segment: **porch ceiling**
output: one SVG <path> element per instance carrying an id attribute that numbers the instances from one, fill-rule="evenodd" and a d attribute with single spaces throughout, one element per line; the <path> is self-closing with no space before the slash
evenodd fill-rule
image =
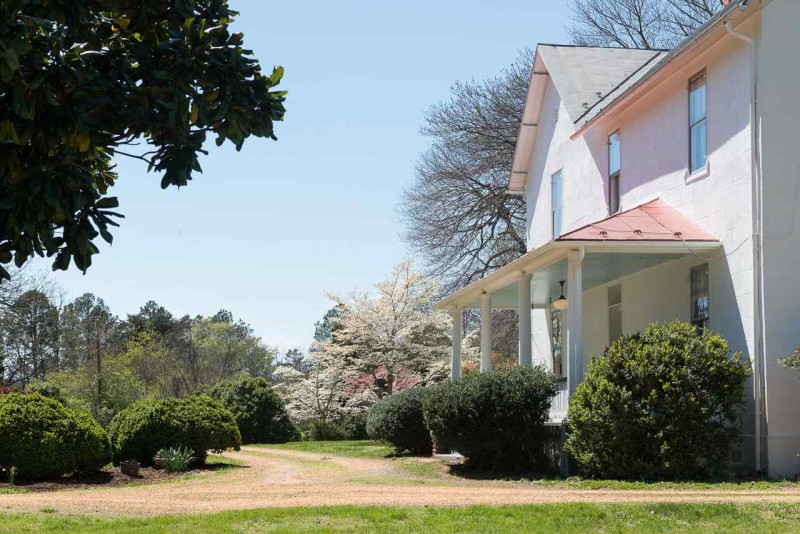
<path id="1" fill-rule="evenodd" d="M 645 269 L 686 256 L 689 252 L 683 251 L 683 253 L 653 253 L 649 254 L 633 253 L 587 253 L 582 268 L 584 292 Z M 567 279 L 567 263 L 565 258 L 535 271 L 531 284 L 532 304 L 536 307 L 545 307 L 558 298 L 560 291 L 559 281 Z M 493 308 L 507 308 L 518 309 L 518 290 L 516 282 L 513 282 L 491 293 Z M 464 307 L 471 308 L 480 308 L 479 295 L 473 300 Z"/>

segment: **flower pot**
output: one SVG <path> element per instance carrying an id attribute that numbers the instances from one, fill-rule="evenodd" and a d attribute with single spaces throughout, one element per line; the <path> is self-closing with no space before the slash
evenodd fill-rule
<path id="1" fill-rule="evenodd" d="M 139 476 L 141 464 L 137 461 L 122 461 L 120 464 L 120 468 L 121 472 L 127 476 L 132 477 L 138 478 Z"/>

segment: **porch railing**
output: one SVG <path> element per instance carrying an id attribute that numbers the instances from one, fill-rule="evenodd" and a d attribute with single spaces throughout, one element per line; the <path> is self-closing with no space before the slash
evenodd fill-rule
<path id="1" fill-rule="evenodd" d="M 551 403 L 549 418 L 552 421 L 559 421 L 567 416 L 568 406 L 568 385 L 566 376 L 557 379 L 557 392 Z"/>

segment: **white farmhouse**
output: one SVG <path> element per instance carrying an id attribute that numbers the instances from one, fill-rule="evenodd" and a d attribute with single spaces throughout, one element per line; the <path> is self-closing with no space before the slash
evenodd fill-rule
<path id="1" fill-rule="evenodd" d="M 551 408 L 551 420 L 564 419 L 570 394 L 581 380 L 591 353 L 600 354 L 613 338 L 643 330 L 650 322 L 680 320 L 716 330 L 752 364 L 754 375 L 748 387 L 744 443 L 730 455 L 733 468 L 778 477 L 795 476 L 800 470 L 800 384 L 798 373 L 779 366 L 777 358 L 791 354 L 800 344 L 800 101 L 800 0 L 733 0 L 704 26 L 671 51 L 538 45 L 508 190 L 527 199 L 528 254 L 438 303 L 436 308 L 452 312 L 454 319 L 453 377 L 460 375 L 461 310 L 481 308 L 481 369 L 491 368 L 491 309 L 512 308 L 520 312 L 520 364 L 543 363 L 560 376 L 560 391 Z"/>

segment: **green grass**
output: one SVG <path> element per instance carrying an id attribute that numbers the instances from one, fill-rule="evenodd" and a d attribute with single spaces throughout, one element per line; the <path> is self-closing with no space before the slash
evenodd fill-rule
<path id="1" fill-rule="evenodd" d="M 631 531 L 644 533 L 661 532 L 776 532 L 800 532 L 800 505 L 792 504 L 739 505 L 671 504 L 645 505 L 555 504 L 518 506 L 449 508 L 421 507 L 338 507 L 267 509 L 231 512 L 210 515 L 172 516 L 149 518 L 113 518 L 98 516 L 67 516 L 47 510 L 36 514 L 0 514 L 0 530 L 15 533 L 69 532 L 162 533 L 189 532 L 196 534 L 211 532 L 234 533 L 266 532 L 277 533 L 302 532 L 436 533 L 451 532 L 608 532 Z"/>
<path id="2" fill-rule="evenodd" d="M 261 447 L 302 452 L 326 454 L 357 458 L 383 458 L 389 456 L 393 453 L 393 447 L 382 443 L 373 441 L 362 440 L 360 441 L 314 441 L 292 442 L 283 444 L 253 445 L 256 447 Z"/>
<path id="3" fill-rule="evenodd" d="M 767 490 L 794 487 L 798 486 L 797 482 L 785 480 L 734 480 L 699 482 L 656 482 L 584 479 L 577 477 L 565 479 L 555 479 L 527 480 L 522 481 L 532 485 L 543 486 L 551 486 L 581 489 L 645 490 L 711 490 L 732 491 L 755 490 Z"/>

